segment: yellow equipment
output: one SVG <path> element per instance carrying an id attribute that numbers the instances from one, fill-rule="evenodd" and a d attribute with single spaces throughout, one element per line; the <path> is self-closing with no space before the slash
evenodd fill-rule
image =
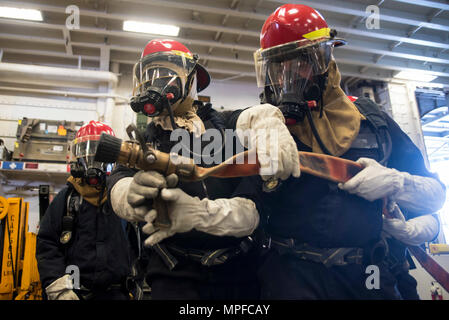
<path id="1" fill-rule="evenodd" d="M 429 244 L 430 253 L 433 254 L 449 254 L 449 245 L 445 244 Z"/>
<path id="2" fill-rule="evenodd" d="M 29 203 L 23 201 L 23 198 L 10 198 L 6 199 L 0 196 L 0 268 L 1 272 L 0 281 L 0 300 L 42 300 L 42 290 L 37 267 L 36 252 L 36 234 L 32 233 L 28 231 L 28 225 Z"/>

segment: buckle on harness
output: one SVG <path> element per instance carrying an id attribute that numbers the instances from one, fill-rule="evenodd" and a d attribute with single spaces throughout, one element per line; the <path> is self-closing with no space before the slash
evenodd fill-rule
<path id="1" fill-rule="evenodd" d="M 170 251 L 179 256 L 199 262 L 206 267 L 222 264 L 235 257 L 241 254 L 245 254 L 249 252 L 253 246 L 254 240 L 250 237 L 243 239 L 238 246 L 218 249 L 209 251 L 183 248 L 169 244 L 166 246 L 159 244 L 154 245 L 153 248 L 171 271 L 177 265 L 178 261 L 170 252 Z"/>
<path id="2" fill-rule="evenodd" d="M 290 254 L 302 260 L 307 260 L 322 264 L 327 267 L 338 266 L 342 266 L 354 263 L 361 264 L 363 261 L 363 249 L 359 248 L 316 248 L 304 243 L 297 244 L 293 238 L 286 239 L 276 239 L 272 242 L 280 254 Z"/>
<path id="3" fill-rule="evenodd" d="M 327 267 L 330 267 L 335 265 L 340 266 L 348 265 L 348 263 L 345 259 L 345 257 L 349 252 L 353 251 L 353 248 L 339 248 L 337 249 L 330 249 L 329 248 L 327 257 L 324 258 L 322 263 Z"/>
<path id="4" fill-rule="evenodd" d="M 228 260 L 243 253 L 244 254 L 248 253 L 254 244 L 254 240 L 249 236 L 242 240 L 237 247 L 233 247 L 220 249 L 216 250 L 211 253 L 207 252 L 201 259 L 201 263 L 206 266 L 211 266 L 225 263 Z"/>

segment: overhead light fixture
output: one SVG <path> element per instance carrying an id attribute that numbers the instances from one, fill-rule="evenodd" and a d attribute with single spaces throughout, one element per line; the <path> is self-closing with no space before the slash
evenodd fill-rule
<path id="1" fill-rule="evenodd" d="M 43 21 L 41 11 L 33 9 L 26 9 L 10 7 L 0 7 L 0 17 L 7 18 L 26 20 L 39 21 Z"/>
<path id="2" fill-rule="evenodd" d="M 169 36 L 178 36 L 179 32 L 179 27 L 173 25 L 169 25 L 143 22 L 127 20 L 123 24 L 123 30 L 126 31 L 153 34 L 157 34 Z"/>
<path id="3" fill-rule="evenodd" d="M 401 71 L 397 74 L 394 77 L 394 78 L 420 82 L 430 82 L 437 78 L 438 77 L 422 71 L 416 70 L 418 71 Z"/>

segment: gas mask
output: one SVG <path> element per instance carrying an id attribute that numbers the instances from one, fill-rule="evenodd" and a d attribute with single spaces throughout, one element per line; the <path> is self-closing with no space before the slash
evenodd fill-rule
<path id="1" fill-rule="evenodd" d="M 107 169 L 105 165 L 101 163 L 94 163 L 93 166 L 87 167 L 85 159 L 81 158 L 76 161 L 70 162 L 70 174 L 75 178 L 79 178 L 83 180 L 87 184 L 91 186 L 99 186 L 104 184 L 107 175 L 106 171 Z"/>
<path id="2" fill-rule="evenodd" d="M 134 112 L 138 113 L 140 112 L 149 117 L 155 117 L 161 115 L 166 110 L 170 112 L 170 107 L 182 99 L 182 82 L 180 77 L 171 69 L 163 67 L 147 68 L 144 73 L 144 79 L 136 88 L 130 101 L 130 105 Z"/>
<path id="3" fill-rule="evenodd" d="M 263 50 L 256 51 L 255 56 L 257 80 L 259 86 L 264 88 L 264 94 L 265 101 L 279 107 L 286 118 L 295 122 L 299 122 L 303 120 L 307 112 L 311 110 L 319 110 L 318 106 L 322 99 L 322 95 L 326 86 L 327 73 L 329 62 L 332 58 L 332 53 L 333 41 L 328 41 L 314 42 L 308 41 L 305 43 L 297 41 Z"/>
<path id="4" fill-rule="evenodd" d="M 305 118 L 307 110 L 318 110 L 321 102 L 326 83 L 326 74 L 312 77 L 311 79 L 297 79 L 293 81 L 286 82 L 286 85 L 281 85 L 265 86 L 264 96 L 269 98 L 265 101 L 278 107 L 281 111 L 288 122 L 293 123 L 300 122 Z"/>
<path id="5" fill-rule="evenodd" d="M 197 89 L 196 85 L 197 57 L 180 51 L 162 51 L 145 56 L 136 63 L 133 70 L 133 96 L 130 102 L 131 108 L 136 112 L 140 112 L 150 117 L 154 117 L 164 115 L 182 114 L 184 105 L 191 107 L 196 95 Z"/>
<path id="6" fill-rule="evenodd" d="M 99 136 L 83 136 L 75 139 L 70 145 L 71 155 L 69 160 L 70 170 L 70 174 L 75 178 L 80 178 L 84 183 L 95 187 L 104 185 L 108 171 L 110 172 L 110 166 L 108 169 L 108 164 L 94 161 L 95 154 L 98 144 Z M 96 140 L 89 140 L 94 139 Z"/>

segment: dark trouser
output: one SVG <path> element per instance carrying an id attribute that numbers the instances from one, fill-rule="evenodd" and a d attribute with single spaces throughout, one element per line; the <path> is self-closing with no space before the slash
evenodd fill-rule
<path id="1" fill-rule="evenodd" d="M 128 293 L 126 293 L 124 289 L 118 285 L 102 290 L 89 290 L 87 289 L 75 290 L 75 293 L 79 296 L 80 300 L 97 301 L 123 300 L 130 300 L 130 297 Z"/>
<path id="2" fill-rule="evenodd" d="M 259 288 L 257 280 L 256 271 L 257 262 L 255 253 L 249 253 L 232 259 L 222 264 L 213 266 L 204 266 L 200 262 L 191 260 L 187 258 L 176 256 L 178 263 L 175 268 L 170 271 L 158 254 L 151 254 L 149 264 L 148 272 L 146 280 L 151 288 L 151 299 L 156 300 L 254 300 L 259 299 Z"/>
<path id="3" fill-rule="evenodd" d="M 346 299 L 350 300 L 393 299 L 399 299 L 398 295 L 395 289 L 395 278 L 383 264 L 379 264 L 380 285 L 378 290 L 374 288 L 369 290 L 366 285 L 366 281 L 371 273 L 366 273 L 366 265 L 354 263 L 342 266 L 337 266 L 327 267 L 320 263 L 302 259 L 296 257 L 288 254 L 280 255 L 276 250 L 272 249 L 265 255 L 264 260 L 259 270 L 258 274 L 261 291 L 261 298 L 269 300 L 341 300 Z"/>
<path id="4" fill-rule="evenodd" d="M 258 299 L 258 293 L 259 291 L 256 282 L 227 283 L 209 283 L 204 281 L 200 281 L 187 278 L 175 278 L 160 276 L 152 278 L 151 291 L 151 299 L 156 300 L 253 300 Z"/>

